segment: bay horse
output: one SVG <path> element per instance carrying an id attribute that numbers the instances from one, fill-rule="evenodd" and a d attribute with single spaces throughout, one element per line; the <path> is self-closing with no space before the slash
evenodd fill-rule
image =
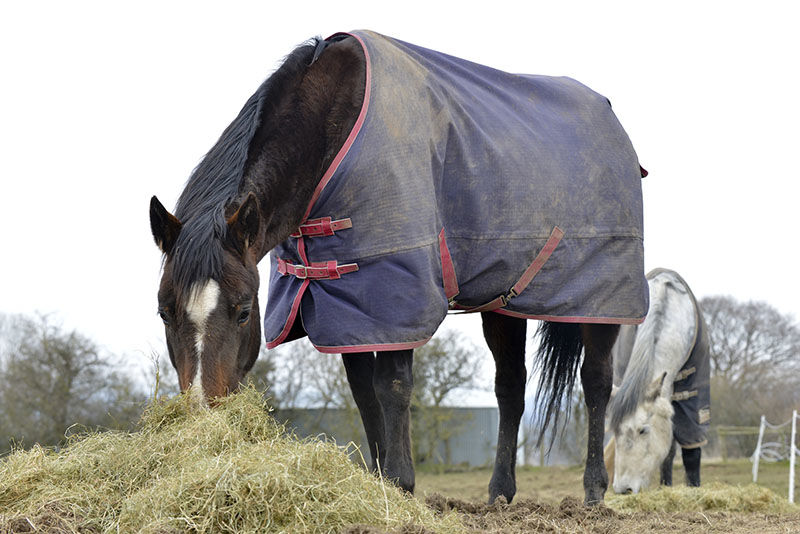
<path id="1" fill-rule="evenodd" d="M 701 447 L 707 443 L 706 435 L 710 419 L 710 358 L 708 332 L 702 312 L 689 286 L 679 274 L 667 269 L 659 268 L 648 272 L 650 310 L 643 324 L 636 326 L 623 326 L 613 350 L 615 386 L 608 412 L 613 437 L 606 448 L 606 465 L 611 474 L 615 493 L 637 493 L 648 486 L 660 470 L 660 484 L 671 485 L 676 444 L 680 444 L 687 486 L 700 486 Z"/>
<path id="2" fill-rule="evenodd" d="M 648 308 L 643 270 L 641 177 L 645 174 L 607 99 L 569 78 L 509 74 L 371 32 L 359 31 L 313 40 L 297 47 L 258 89 L 192 173 L 172 214 L 153 196 L 150 206 L 151 231 L 164 256 L 157 311 L 164 323 L 169 354 L 182 390 L 208 402 L 234 391 L 258 358 L 260 331 L 257 263 L 270 252 L 271 276 L 263 330 L 268 348 L 307 335 L 319 352 L 340 353 L 370 446 L 372 467 L 411 493 L 415 483 L 409 431 L 413 349 L 427 342 L 450 309 L 482 313 L 484 335 L 496 363 L 495 387 L 500 413 L 497 453 L 488 499 L 514 498 L 517 433 L 524 407 L 526 319 L 540 319 L 540 400 L 545 425 L 557 417 L 580 369 L 589 415 L 588 457 L 584 477 L 586 503 L 601 503 L 608 483 L 602 452 L 604 415 L 613 380 L 610 353 L 620 324 L 641 322 Z"/>

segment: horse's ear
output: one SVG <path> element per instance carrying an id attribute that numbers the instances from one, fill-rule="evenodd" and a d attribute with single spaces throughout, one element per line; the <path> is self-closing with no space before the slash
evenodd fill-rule
<path id="1" fill-rule="evenodd" d="M 151 230 L 156 243 L 164 254 L 169 254 L 177 239 L 182 227 L 182 223 L 173 215 L 167 211 L 157 198 L 153 196 L 150 203 L 150 220 Z"/>
<path id="2" fill-rule="evenodd" d="M 228 231 L 228 237 L 231 241 L 237 250 L 243 253 L 253 244 L 258 235 L 260 223 L 260 214 L 257 200 L 255 194 L 250 192 L 234 214 L 227 219 Z"/>
<path id="3" fill-rule="evenodd" d="M 667 374 L 665 371 L 661 376 L 655 379 L 648 387 L 646 395 L 646 400 L 654 403 L 656 399 L 661 395 L 662 391 L 663 384 Z"/>

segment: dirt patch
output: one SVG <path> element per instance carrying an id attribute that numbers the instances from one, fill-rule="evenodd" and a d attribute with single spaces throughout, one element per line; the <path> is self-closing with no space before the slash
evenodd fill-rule
<path id="1" fill-rule="evenodd" d="M 557 505 L 540 502 L 532 499 L 524 499 L 509 505 L 503 500 L 491 505 L 433 494 L 426 497 L 426 504 L 437 513 L 457 512 L 470 534 L 562 533 L 569 534 L 617 534 L 624 533 L 651 534 L 668 532 L 695 533 L 745 533 L 774 534 L 800 531 L 800 513 L 788 514 L 761 514 L 730 512 L 618 512 L 604 505 L 588 508 L 576 497 L 566 497 Z M 343 531 L 347 534 L 432 534 L 430 530 L 420 526 L 405 526 L 399 529 L 387 530 L 366 526 L 359 526 Z"/>
<path id="2" fill-rule="evenodd" d="M 588 508 L 576 497 L 566 497 L 556 505 L 525 498 L 510 505 L 501 499 L 491 505 L 433 494 L 427 497 L 425 504 L 439 516 L 454 512 L 459 516 L 467 534 L 520 534 L 524 533 L 611 534 L 631 533 L 644 534 L 679 532 L 683 534 L 716 533 L 742 533 L 777 534 L 800 532 L 800 513 L 784 514 L 766 514 L 733 512 L 618 512 L 604 505 Z M 0 520 L 0 534 L 39 532 L 64 534 L 74 532 L 75 516 L 68 510 L 54 506 L 33 517 L 15 519 L 6 523 Z M 352 525 L 341 530 L 342 534 L 435 534 L 436 530 L 417 524 L 409 524 L 389 530 L 371 525 Z M 92 527 L 92 521 L 79 522 L 83 524 L 80 532 L 101 532 Z M 165 529 L 158 531 L 164 533 L 181 531 Z"/>

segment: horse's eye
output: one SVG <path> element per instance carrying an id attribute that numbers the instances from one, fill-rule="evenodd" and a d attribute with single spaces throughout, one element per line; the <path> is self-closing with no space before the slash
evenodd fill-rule
<path id="1" fill-rule="evenodd" d="M 647 426 L 643 427 L 639 430 L 639 434 L 642 435 L 647 434 L 649 430 L 649 427 L 645 427 Z"/>
<path id="2" fill-rule="evenodd" d="M 169 326 L 169 317 L 165 311 L 163 310 L 159 310 L 158 313 L 159 316 L 163 322 L 165 326 Z"/>
<path id="3" fill-rule="evenodd" d="M 249 309 L 245 309 L 240 312 L 240 313 L 237 320 L 239 325 L 242 326 L 246 325 L 249 321 L 250 317 L 250 311 Z"/>

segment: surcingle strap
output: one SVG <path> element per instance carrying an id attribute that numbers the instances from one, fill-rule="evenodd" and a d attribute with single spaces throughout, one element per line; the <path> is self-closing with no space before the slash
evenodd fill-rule
<path id="1" fill-rule="evenodd" d="M 507 294 L 501 295 L 487 303 L 476 307 L 468 307 L 462 306 L 454 302 L 450 303 L 453 309 L 462 310 L 468 313 L 472 313 L 496 310 L 506 306 L 511 299 L 519 295 L 528 286 L 550 257 L 564 235 L 564 231 L 557 226 L 555 226 L 550 236 L 545 244 L 517 282 L 512 287 Z"/>
<path id="2" fill-rule="evenodd" d="M 283 275 L 289 274 L 301 279 L 310 279 L 315 280 L 330 279 L 339 279 L 341 275 L 357 271 L 359 266 L 355 263 L 338 265 L 337 261 L 318 262 L 314 262 L 309 265 L 298 265 L 292 264 L 282 259 L 278 259 L 278 271 Z"/>
<path id="3" fill-rule="evenodd" d="M 289 236 L 296 238 L 303 237 L 311 237 L 330 236 L 334 235 L 335 231 L 352 228 L 352 222 L 350 218 L 346 218 L 334 221 L 329 217 L 322 217 L 324 218 L 310 219 L 300 225 L 299 229 Z"/>
<path id="4" fill-rule="evenodd" d="M 690 376 L 696 372 L 696 367 L 692 366 L 679 372 L 676 376 L 673 382 L 677 382 L 685 379 Z"/>
<path id="5" fill-rule="evenodd" d="M 692 391 L 686 391 L 676 392 L 672 394 L 671 399 L 673 401 L 680 401 L 688 399 L 694 397 L 698 395 L 697 389 Z"/>

